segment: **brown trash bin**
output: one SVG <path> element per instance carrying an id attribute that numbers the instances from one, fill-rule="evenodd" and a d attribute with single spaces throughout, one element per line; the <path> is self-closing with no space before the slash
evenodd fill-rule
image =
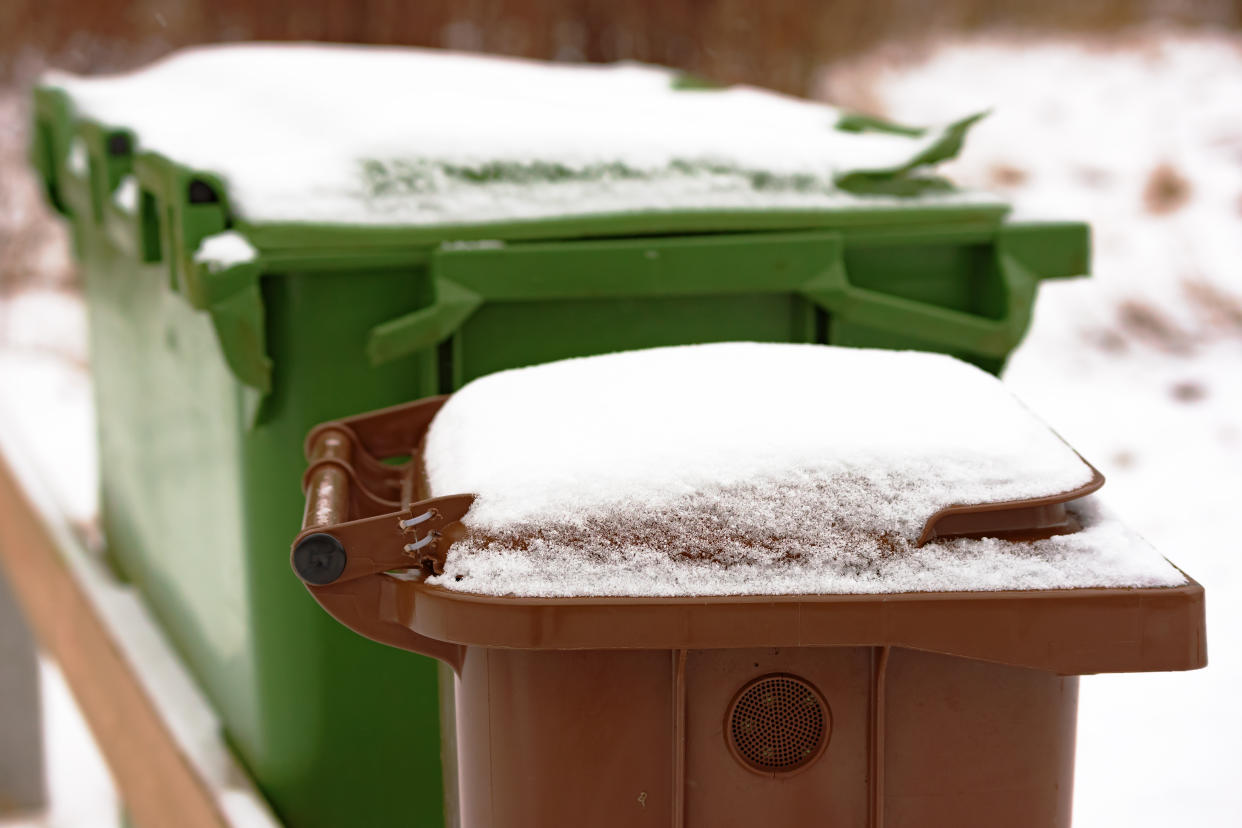
<path id="1" fill-rule="evenodd" d="M 303 531 L 294 545 L 293 567 L 328 613 L 368 638 L 442 660 L 455 671 L 456 752 L 461 825 L 470 828 L 837 826 L 888 828 L 1069 826 L 1071 818 L 1078 674 L 1187 670 L 1206 665 L 1203 588 L 1192 580 L 1179 587 L 883 594 L 657 598 L 529 598 L 474 595 L 425 584 L 417 571 L 436 572 L 473 498 L 469 495 L 428 499 L 416 452 L 442 397 L 319 426 L 308 438 L 307 507 Z M 993 535 L 1024 539 L 1070 530 L 1064 504 L 1103 485 L 1099 473 L 1086 487 L 1057 497 L 946 510 L 929 520 L 922 538 Z M 416 459 L 400 468 L 380 462 L 399 455 Z"/>

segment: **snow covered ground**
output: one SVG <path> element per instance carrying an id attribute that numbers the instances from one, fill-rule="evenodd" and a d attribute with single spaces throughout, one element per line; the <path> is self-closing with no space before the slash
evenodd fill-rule
<path id="1" fill-rule="evenodd" d="M 1043 285 L 1032 331 L 1004 374 L 1011 387 L 1109 478 L 1101 497 L 1207 590 L 1209 667 L 1197 673 L 1088 677 L 1082 681 L 1075 816 L 1079 826 L 1242 825 L 1242 712 L 1236 700 L 1242 681 L 1242 565 L 1237 513 L 1242 497 L 1242 105 L 1242 40 L 1223 36 L 1140 33 L 1105 42 L 1032 42 L 983 39 L 949 43 L 910 61 L 877 54 L 827 72 L 824 88 L 841 90 L 897 119 L 916 123 L 965 109 L 994 107 L 946 174 L 965 185 L 990 187 L 1013 199 L 1022 215 L 1086 218 L 1095 228 L 1094 279 Z"/>
<path id="2" fill-rule="evenodd" d="M 109 828 L 121 825 L 119 800 L 106 765 L 66 682 L 56 663 L 46 658 L 40 658 L 39 671 L 46 756 L 45 763 L 47 794 L 50 805 L 46 813 L 0 819 L 0 828 Z"/>
<path id="3" fill-rule="evenodd" d="M 1010 364 L 1005 381 L 1110 479 L 1102 494 L 1109 505 L 1208 590 L 1210 667 L 1195 673 L 1090 677 L 1083 679 L 1075 811 L 1077 826 L 1235 826 L 1242 823 L 1242 713 L 1236 697 L 1242 682 L 1242 576 L 1236 514 L 1242 493 L 1242 106 L 1242 46 L 1235 38 L 1147 33 L 1078 45 L 995 39 L 951 43 L 903 62 L 878 54 L 826 72 L 825 89 L 874 105 L 896 119 L 928 124 L 976 107 L 996 107 L 946 173 L 968 186 L 985 186 L 1013 199 L 1024 214 L 1088 219 L 1096 230 L 1095 279 L 1044 285 L 1031 335 Z M 70 448 L 46 454 L 49 469 L 59 460 L 90 464 L 91 431 L 79 305 L 61 293 L 38 293 L 0 305 L 0 394 L 20 393 L 45 416 L 27 421 L 32 434 L 71 434 Z M 53 810 L 52 825 L 105 825 L 113 801 L 80 725 L 51 728 L 54 794 L 76 800 Z M 90 513 L 89 465 L 80 465 L 60 485 L 62 501 L 73 515 Z M 77 786 L 56 788 L 55 777 L 76 772 L 85 775 Z"/>
<path id="4" fill-rule="evenodd" d="M 0 301 L 0 403 L 16 428 L 29 437 L 27 444 L 40 467 L 54 471 L 50 478 L 58 505 L 80 530 L 90 534 L 97 505 L 95 482 L 94 410 L 86 364 L 85 317 L 80 297 L 63 291 L 31 290 Z M 108 769 L 56 663 L 41 657 L 39 667 L 45 747 L 44 764 L 49 806 L 45 814 L 0 818 L 0 828 L 109 828 L 121 825 L 119 801 Z"/>

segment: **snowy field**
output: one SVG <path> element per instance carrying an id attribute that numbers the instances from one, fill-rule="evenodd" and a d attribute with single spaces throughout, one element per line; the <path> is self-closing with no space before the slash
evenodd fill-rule
<path id="1" fill-rule="evenodd" d="M 1060 44 L 978 40 L 949 44 L 907 63 L 879 54 L 827 73 L 824 87 L 913 124 L 972 108 L 995 108 L 944 173 L 967 186 L 988 187 L 1012 199 L 1024 216 L 1086 218 L 1095 229 L 1094 279 L 1043 285 L 1032 331 L 1004 374 L 1007 383 L 1109 478 L 1101 497 L 1207 591 L 1209 668 L 1195 673 L 1088 677 L 1082 680 L 1075 815 L 1078 826 L 1242 826 L 1242 711 L 1236 701 L 1242 682 L 1242 566 L 1237 513 L 1242 497 L 1242 104 L 1242 41 L 1222 37 L 1143 34 L 1108 43 Z"/>
<path id="2" fill-rule="evenodd" d="M 1242 824 L 1242 712 L 1236 698 L 1242 683 L 1242 576 L 1236 514 L 1242 491 L 1242 105 L 1242 44 L 1222 37 L 1142 34 L 1108 42 L 1073 45 L 993 39 L 954 43 L 914 56 L 873 55 L 824 73 L 823 89 L 842 103 L 866 105 L 901 121 L 932 124 L 974 108 L 994 108 L 946 173 L 964 185 L 991 189 L 1014 201 L 1025 216 L 1087 219 L 1096 228 L 1095 278 L 1044 285 L 1033 329 L 1004 376 L 1007 383 L 1110 479 L 1102 494 L 1106 503 L 1208 590 L 1209 668 L 1195 673 L 1086 677 L 1082 684 L 1075 816 L 1077 826 L 1199 826 L 1225 828 Z M 61 500 L 73 519 L 87 523 L 94 509 L 91 419 L 81 306 L 75 297 L 59 290 L 38 290 L 0 303 L 0 400 L 20 405 L 33 446 L 48 469 L 58 469 Z M 53 811 L 40 825 L 108 825 L 116 808 L 104 771 L 58 682 L 47 682 Z M 60 272 L 58 232 L 30 209 L 23 179 L 0 193 L 0 223 L 38 237 L 36 253 L 3 251 L 0 267 Z M 21 166 L 11 140 L 18 130 L 11 100 L 0 98 L 5 177 Z"/>

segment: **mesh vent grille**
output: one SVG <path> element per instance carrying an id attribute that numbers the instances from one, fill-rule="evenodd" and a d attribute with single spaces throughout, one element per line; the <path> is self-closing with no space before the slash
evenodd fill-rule
<path id="1" fill-rule="evenodd" d="M 733 702 L 728 718 L 727 729 L 732 748 L 739 759 L 753 769 L 765 773 L 778 773 L 796 770 L 815 760 L 825 746 L 829 720 L 825 704 L 816 689 L 808 682 L 790 675 L 773 675 L 757 679 L 743 688 Z"/>

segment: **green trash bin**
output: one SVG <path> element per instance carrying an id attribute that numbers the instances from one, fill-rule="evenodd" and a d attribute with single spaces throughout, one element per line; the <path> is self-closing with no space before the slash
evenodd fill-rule
<path id="1" fill-rule="evenodd" d="M 937 131 L 905 130 L 754 90 L 694 91 L 676 74 L 651 68 L 558 68 L 526 62 L 393 50 L 264 46 L 196 49 L 114 82 L 51 76 L 35 90 L 32 156 L 52 203 L 70 220 L 88 301 L 101 443 L 102 519 L 111 560 L 140 590 L 218 709 L 230 740 L 281 817 L 293 826 L 438 825 L 445 821 L 441 793 L 456 784 L 442 768 L 436 664 L 357 638 L 325 616 L 287 572 L 287 542 L 301 524 L 302 437 L 317 423 L 453 389 L 482 374 L 521 365 L 624 349 L 727 340 L 827 343 L 946 351 L 997 373 L 1028 327 L 1038 281 L 1087 271 L 1088 233 L 1081 223 L 1009 223 L 1001 201 L 954 189 L 927 169 L 956 152 L 971 118 Z M 364 213 L 326 216 L 311 187 L 282 214 L 252 199 L 249 180 L 226 162 L 251 140 L 263 150 L 263 123 L 229 124 L 227 91 L 245 83 L 259 88 L 270 65 L 285 108 L 310 105 L 289 90 L 368 82 L 388 94 L 394 78 L 470 76 L 463 94 L 510 95 L 576 73 L 564 89 L 533 104 L 564 108 L 575 83 L 663 102 L 683 94 L 711 119 L 757 100 L 794 126 L 814 114 L 832 141 L 903 148 L 904 162 L 834 167 L 828 179 L 679 158 L 654 171 L 611 164 L 417 162 L 368 157 L 357 163 Z M 218 137 L 220 160 L 175 150 L 190 100 L 201 106 L 194 128 Z M 392 207 L 424 202 L 438 182 L 448 182 L 431 216 Z M 154 79 L 137 98 L 111 92 Z M 487 210 L 507 199 L 521 208 L 514 216 Z M 360 136 L 379 127 L 354 121 Z"/>

